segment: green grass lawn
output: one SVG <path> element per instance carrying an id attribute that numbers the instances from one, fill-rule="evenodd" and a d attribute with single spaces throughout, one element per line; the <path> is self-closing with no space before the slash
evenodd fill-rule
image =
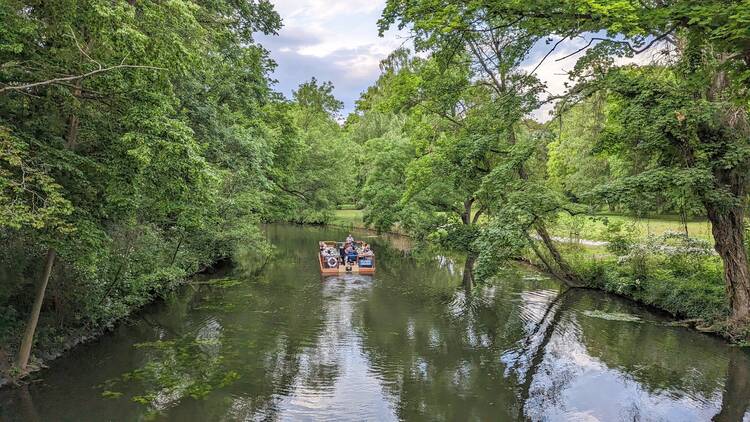
<path id="1" fill-rule="evenodd" d="M 349 228 L 366 229 L 371 229 L 365 226 L 363 219 L 363 211 L 355 209 L 339 209 L 334 211 L 334 218 L 328 223 L 331 225 Z M 398 223 L 396 223 L 388 233 L 407 235 L 401 231 Z"/>
<path id="2" fill-rule="evenodd" d="M 363 221 L 363 211 L 354 209 L 339 209 L 334 212 L 334 217 L 329 224 L 338 226 L 360 228 L 365 228 L 365 225 Z"/>
<path id="3" fill-rule="evenodd" d="M 668 230 L 682 232 L 684 228 L 678 216 L 657 216 L 650 218 L 638 218 L 614 214 L 599 214 L 595 216 L 578 216 L 574 219 L 569 216 L 561 216 L 560 220 L 549 229 L 553 235 L 561 237 L 575 237 L 577 232 L 580 239 L 599 240 L 605 240 L 607 225 L 618 222 L 626 224 L 632 224 L 639 235 L 644 237 L 650 234 L 659 235 Z M 343 227 L 366 228 L 363 219 L 363 211 L 348 208 L 336 210 L 330 224 Z M 712 239 L 710 223 L 704 219 L 692 219 L 687 223 L 689 236 L 711 241 Z"/>
<path id="4" fill-rule="evenodd" d="M 563 237 L 578 236 L 583 239 L 596 240 L 605 240 L 607 224 L 617 223 L 632 224 L 638 235 L 644 237 L 650 234 L 659 235 L 669 230 L 680 232 L 684 231 L 684 225 L 677 216 L 657 216 L 649 218 L 639 218 L 614 214 L 599 214 L 595 216 L 579 216 L 575 217 L 561 216 L 556 225 L 550 229 L 553 235 Z M 690 219 L 687 223 L 688 232 L 691 237 L 712 241 L 711 226 L 707 219 Z"/>

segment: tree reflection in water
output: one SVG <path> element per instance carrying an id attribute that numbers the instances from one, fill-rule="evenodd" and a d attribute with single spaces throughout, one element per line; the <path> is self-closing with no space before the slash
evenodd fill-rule
<path id="1" fill-rule="evenodd" d="M 445 297 L 450 288 L 436 289 L 435 276 L 429 275 L 408 288 L 382 280 L 367 301 L 361 302 L 360 318 L 365 350 L 392 400 L 400 419 L 486 419 L 575 420 L 589 416 L 604 420 L 705 420 L 719 412 L 733 415 L 719 420 L 729 420 L 746 412 L 747 388 L 741 371 L 734 371 L 735 377 L 726 377 L 726 368 L 738 365 L 747 371 L 750 365 L 730 353 L 724 342 L 677 327 L 668 326 L 666 320 L 628 302 L 593 291 L 578 289 L 560 291 L 553 282 L 528 280 L 524 283 L 515 278 L 467 289 L 464 276 L 460 281 L 462 288 Z M 724 406 L 717 400 L 725 383 Z M 439 302 L 426 299 L 433 296 L 443 297 Z M 635 312 L 639 318 L 621 318 Z"/>
<path id="2" fill-rule="evenodd" d="M 727 346 L 724 342 L 669 324 L 667 320 L 620 299 L 588 290 L 562 290 L 558 283 L 525 270 L 511 271 L 488 283 L 475 283 L 465 264 L 445 257 L 420 260 L 404 258 L 402 252 L 372 241 L 378 254 L 378 273 L 372 278 L 355 276 L 320 278 L 316 258 L 317 239 L 345 237 L 346 232 L 272 225 L 266 229 L 278 251 L 261 276 L 209 281 L 186 289 L 90 346 L 81 347 L 43 373 L 44 379 L 23 389 L 0 391 L 0 420 L 136 420 L 150 415 L 172 420 L 338 419 L 547 420 L 737 420 L 748 417 L 750 362 L 747 352 Z"/>
<path id="3" fill-rule="evenodd" d="M 746 350 L 742 350 L 732 349 L 730 353 L 725 384 L 721 410 L 713 419 L 715 421 L 726 422 L 743 420 L 743 416 L 748 416 L 748 411 L 750 407 L 750 353 Z"/>

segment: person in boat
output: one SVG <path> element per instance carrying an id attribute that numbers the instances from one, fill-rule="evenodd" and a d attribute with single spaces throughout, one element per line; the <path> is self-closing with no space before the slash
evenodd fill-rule
<path id="1" fill-rule="evenodd" d="M 371 249 L 369 245 L 370 244 L 364 244 L 362 253 L 360 254 L 365 257 L 370 257 L 374 256 L 374 252 Z"/>
<path id="2" fill-rule="evenodd" d="M 352 235 L 351 233 L 347 236 L 346 241 L 346 243 L 349 244 L 353 244 L 355 240 Z"/>
<path id="3" fill-rule="evenodd" d="M 357 254 L 356 250 L 354 248 L 351 243 L 347 243 L 347 245 L 345 249 L 346 259 L 349 263 L 353 262 L 356 260 Z"/>

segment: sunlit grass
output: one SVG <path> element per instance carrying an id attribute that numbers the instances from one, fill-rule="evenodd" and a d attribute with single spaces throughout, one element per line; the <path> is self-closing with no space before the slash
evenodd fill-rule
<path id="1" fill-rule="evenodd" d="M 678 216 L 657 216 L 649 218 L 640 218 L 615 214 L 600 214 L 593 216 L 561 216 L 559 220 L 550 230 L 555 236 L 570 237 L 592 240 L 606 240 L 607 226 L 615 223 L 632 224 L 637 235 L 641 237 L 645 237 L 650 234 L 658 236 L 667 231 L 685 232 L 685 226 L 680 220 Z M 692 218 L 686 222 L 688 234 L 692 237 L 712 241 L 711 226 L 707 219 Z"/>
<path id="2" fill-rule="evenodd" d="M 345 227 L 362 228 L 366 228 L 363 219 L 363 214 L 362 210 L 350 209 L 341 209 L 334 212 L 334 217 L 329 224 L 333 225 Z"/>
<path id="3" fill-rule="evenodd" d="M 595 216 L 577 216 L 574 221 L 570 216 L 562 216 L 557 223 L 550 227 L 550 231 L 554 236 L 575 238 L 599 241 L 606 240 L 606 233 L 608 225 L 615 223 L 632 224 L 638 235 L 645 238 L 648 234 L 660 235 L 667 231 L 684 232 L 684 226 L 678 216 L 658 216 L 650 218 L 643 218 L 614 214 L 599 214 Z M 334 212 L 334 217 L 329 224 L 336 226 L 358 228 L 366 228 L 363 218 L 363 210 L 351 209 L 347 206 Z M 704 219 L 692 218 L 687 223 L 689 236 L 712 241 L 711 228 L 710 223 Z M 590 249 L 601 254 L 600 248 L 588 246 L 585 249 Z"/>

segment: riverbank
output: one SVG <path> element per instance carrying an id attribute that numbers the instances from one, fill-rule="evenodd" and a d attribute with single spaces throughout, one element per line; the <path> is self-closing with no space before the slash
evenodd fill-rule
<path id="1" fill-rule="evenodd" d="M 608 227 L 612 225 L 623 225 L 632 230 L 634 236 L 644 238 L 650 235 L 658 236 L 668 232 L 677 232 L 682 233 L 686 230 L 690 237 L 708 241 L 713 241 L 710 224 L 706 219 L 691 219 L 684 223 L 680 221 L 679 217 L 666 215 L 647 218 L 638 218 L 614 214 L 598 214 L 594 216 L 584 215 L 572 217 L 563 214 L 555 225 L 549 228 L 551 234 L 559 241 L 570 239 L 585 246 L 604 246 L 608 237 Z M 349 208 L 335 210 L 333 219 L 328 224 L 333 226 L 349 228 L 367 229 L 363 216 L 363 210 Z M 400 231 L 397 224 L 392 232 L 400 234 L 407 234 Z"/>
<path id="2" fill-rule="evenodd" d="M 68 327 L 64 330 L 56 330 L 50 333 L 50 327 L 40 325 L 37 330 L 37 334 L 31 360 L 28 365 L 26 373 L 19 377 L 14 367 L 13 356 L 13 348 L 0 348 L 0 389 L 14 384 L 21 383 L 39 371 L 48 368 L 47 364 L 67 354 L 75 348 L 98 339 L 118 326 L 127 322 L 129 318 L 146 308 L 163 300 L 167 296 L 196 278 L 204 274 L 213 274 L 223 269 L 229 261 L 225 258 L 217 258 L 212 265 L 204 266 L 198 270 L 180 277 L 163 279 L 157 283 L 158 287 L 145 294 L 128 308 L 120 311 L 118 315 L 107 320 L 103 320 L 99 325 L 88 324 L 77 327 Z"/>
<path id="3" fill-rule="evenodd" d="M 635 219 L 628 217 L 612 215 L 603 215 L 595 218 L 586 218 L 580 221 L 588 221 L 586 225 L 577 224 L 579 231 L 570 231 L 571 221 L 561 221 L 550 230 L 566 259 L 588 287 L 614 294 L 668 313 L 678 321 L 698 331 L 718 335 L 735 344 L 748 345 L 750 338 L 750 327 L 739 328 L 726 325 L 729 309 L 725 299 L 725 288 L 721 261 L 711 246 L 710 227 L 702 220 L 688 221 L 688 232 L 697 235 L 696 241 L 703 250 L 689 249 L 682 250 L 677 246 L 656 245 L 660 238 L 685 228 L 678 218 Z M 339 210 L 336 214 L 333 225 L 367 230 L 362 218 L 362 212 L 358 210 Z M 545 265 L 530 250 L 520 258 L 543 270 Z M 591 240 L 582 227 L 596 232 Z M 610 229 L 615 226 L 621 227 L 616 233 Z"/>
<path id="4" fill-rule="evenodd" d="M 315 243 L 322 238 L 340 239 L 348 230 L 296 225 L 273 225 L 264 229 L 277 252 L 260 275 L 252 278 L 241 271 L 231 271 L 181 289 L 160 304 L 148 307 L 101 339 L 68 354 L 42 373 L 43 381 L 0 391 L 0 420 L 157 420 L 173 421 L 240 420 L 504 420 L 575 419 L 582 413 L 606 421 L 645 414 L 660 420 L 709 420 L 715 415 L 744 414 L 748 400 L 748 354 L 722 341 L 673 324 L 666 316 L 630 301 L 592 289 L 564 289 L 554 279 L 531 269 L 516 265 L 470 291 L 462 288 L 461 265 L 434 255 L 419 260 L 391 251 L 383 238 L 371 238 L 381 255 L 381 267 L 375 276 L 347 275 L 320 277 Z M 592 396 L 591 385 L 597 385 L 599 394 Z"/>
<path id="5" fill-rule="evenodd" d="M 687 321 L 691 328 L 720 335 L 735 343 L 746 344 L 749 333 L 737 333 L 722 325 L 728 311 L 724 301 L 720 262 L 714 257 L 690 261 L 681 261 L 663 257 L 635 265 L 623 265 L 614 255 L 605 253 L 593 256 L 589 248 L 567 242 L 560 242 L 561 250 L 589 287 L 605 291 L 666 312 L 678 320 Z M 167 294 L 185 283 L 190 277 L 177 278 L 161 282 L 165 289 L 152 291 L 146 299 L 136 304 L 118 318 L 112 319 L 100 326 L 93 326 L 73 328 L 67 333 L 57 333 L 56 340 L 51 343 L 46 340 L 51 337 L 41 329 L 41 347 L 35 349 L 36 360 L 32 364 L 33 371 L 43 368 L 45 364 L 63 355 L 76 346 L 96 339 L 145 306 L 159 300 Z M 347 213 L 349 225 L 341 228 L 371 231 L 357 224 L 356 213 Z M 527 254 L 523 259 L 540 270 L 544 265 L 533 255 Z M 11 383 L 12 377 L 7 376 L 7 371 L 10 367 L 9 356 L 2 360 L 6 362 L 6 376 L 0 375 L 0 385 Z M 410 248 L 410 242 L 395 242 L 395 248 L 407 252 Z M 408 239 L 404 233 L 395 233 L 393 238 Z M 635 274 L 636 269 L 643 272 L 639 275 Z"/>

